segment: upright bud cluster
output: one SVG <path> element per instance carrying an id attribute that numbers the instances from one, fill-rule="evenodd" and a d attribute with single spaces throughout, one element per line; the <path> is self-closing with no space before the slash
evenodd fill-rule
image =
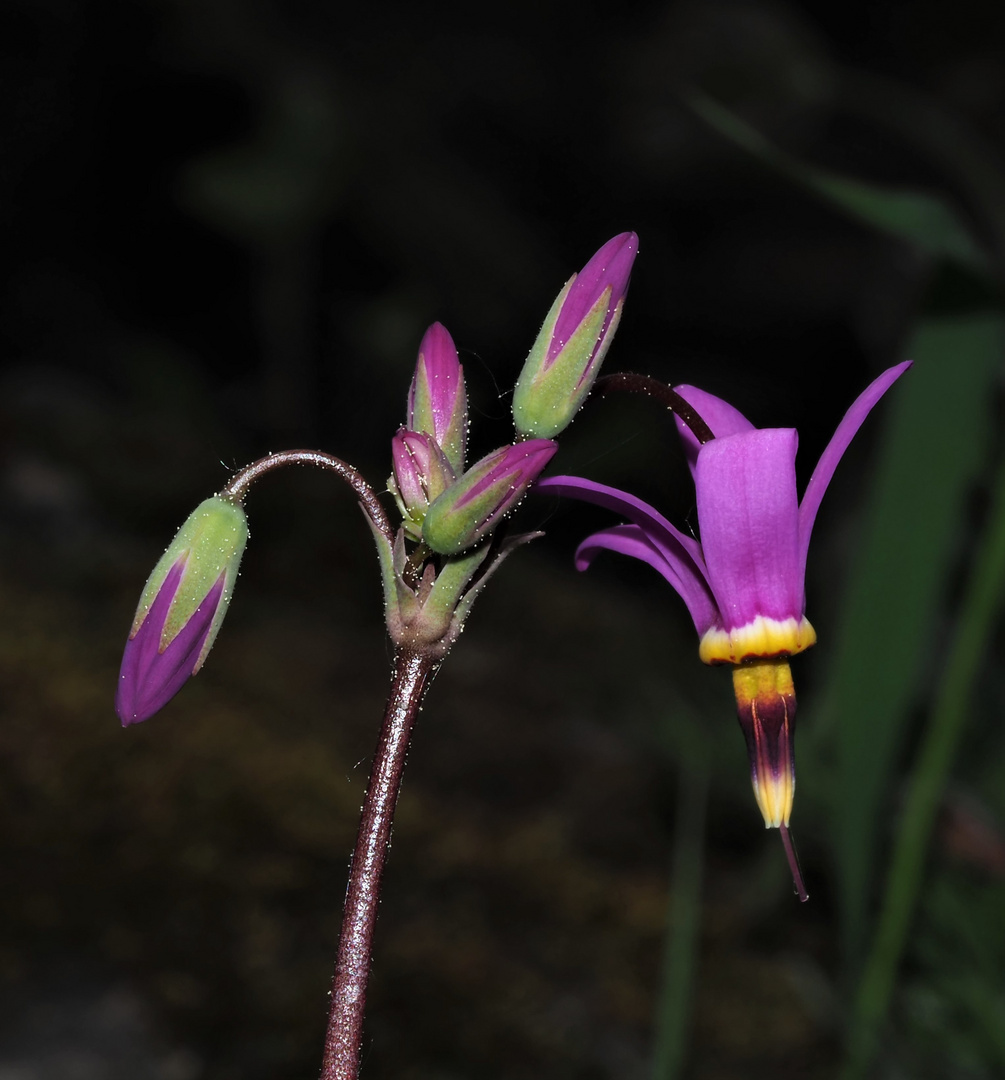
<path id="1" fill-rule="evenodd" d="M 391 485 L 403 514 L 405 531 L 441 555 L 456 555 L 478 543 L 515 507 L 558 449 L 553 439 L 569 424 L 589 393 L 616 330 L 638 245 L 637 235 L 628 231 L 608 241 L 560 292 L 524 365 L 514 391 L 513 412 L 518 442 L 495 450 L 462 473 L 466 406 L 463 376 L 452 341 L 444 328 L 436 323 L 424 336 L 408 401 L 408 427 L 431 435 L 459 476 L 442 487 L 446 473 L 433 445 L 417 450 L 397 441 L 394 446 L 394 475 Z"/>
<path id="2" fill-rule="evenodd" d="M 531 535 L 516 537 L 485 566 L 491 545 L 482 544 L 521 500 L 558 450 L 554 437 L 567 426 L 587 396 L 617 326 L 637 248 L 637 236 L 626 232 L 606 243 L 560 293 L 524 366 L 514 393 L 515 442 L 496 449 L 465 470 L 467 407 L 464 376 L 453 341 L 441 324 L 430 326 L 422 341 L 408 397 L 406 423 L 392 440 L 393 474 L 388 483 L 403 518 L 397 542 L 393 547 L 377 536 L 384 574 L 387 624 L 393 639 L 412 648 L 445 650 L 457 635 L 475 593 L 511 548 Z M 410 557 L 405 547 L 406 538 L 420 545 Z"/>

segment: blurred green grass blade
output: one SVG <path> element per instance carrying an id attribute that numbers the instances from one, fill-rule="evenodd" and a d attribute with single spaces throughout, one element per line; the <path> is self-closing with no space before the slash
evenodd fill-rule
<path id="1" fill-rule="evenodd" d="M 991 518 L 971 574 L 958 621 L 957 630 L 919 752 L 900 819 L 877 930 L 856 998 L 849 1035 L 848 1059 L 843 1077 L 847 1080 L 863 1078 L 875 1054 L 879 1034 L 887 1014 L 898 967 L 912 921 L 924 870 L 924 861 L 935 816 L 965 726 L 972 688 L 1005 590 L 1005 464 L 997 477 Z"/>
<path id="2" fill-rule="evenodd" d="M 988 453 L 991 427 L 991 383 L 1000 369 L 1005 348 L 1005 324 L 999 316 L 983 315 L 923 322 L 907 350 L 917 363 L 890 395 L 888 426 L 878 456 L 860 552 L 848 587 L 825 695 L 836 725 L 832 734 L 837 748 L 832 794 L 833 833 L 838 872 L 846 963 L 854 970 L 863 952 L 876 857 L 889 807 L 889 786 L 908 710 L 916 696 L 916 680 L 934 655 L 936 618 L 954 564 L 967 493 Z"/>
<path id="3" fill-rule="evenodd" d="M 807 165 L 781 150 L 739 117 L 704 95 L 694 93 L 689 100 L 692 107 L 702 118 L 723 135 L 790 179 L 814 192 L 858 221 L 906 241 L 934 257 L 949 259 L 985 274 L 989 269 L 989 260 L 975 241 L 971 231 L 952 207 L 935 196 L 917 191 L 880 186 Z"/>
<path id="4" fill-rule="evenodd" d="M 675 1080 L 683 1074 L 689 1042 L 697 953 L 700 936 L 705 820 L 709 783 L 709 750 L 699 728 L 695 727 L 680 760 L 680 781 L 662 985 L 658 1006 L 652 1080 Z"/>

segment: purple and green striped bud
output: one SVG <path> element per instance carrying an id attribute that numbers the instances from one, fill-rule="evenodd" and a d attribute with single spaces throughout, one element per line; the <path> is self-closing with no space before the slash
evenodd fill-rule
<path id="1" fill-rule="evenodd" d="M 456 480 L 454 471 L 442 450 L 430 434 L 402 429 L 392 438 L 393 476 L 389 481 L 389 487 L 401 511 L 405 530 L 414 539 L 421 539 L 423 521 L 429 504 Z"/>
<path id="2" fill-rule="evenodd" d="M 463 372 L 453 340 L 447 330 L 438 322 L 428 328 L 421 342 L 415 371 L 408 396 L 407 430 L 431 435 L 437 442 L 456 473 L 463 471 L 467 432 L 467 402 Z"/>
<path id="3" fill-rule="evenodd" d="M 202 665 L 214 641 L 228 607 L 248 535 L 247 521 L 242 507 L 216 495 L 205 501 L 190 515 L 154 569 L 143 591 L 122 659 L 115 706 L 124 727 L 145 720 L 162 708 Z"/>
<path id="4" fill-rule="evenodd" d="M 625 232 L 611 239 L 596 253 L 579 274 L 572 277 L 554 303 L 524 365 L 514 391 L 513 411 L 517 432 L 524 436 L 552 438 L 567 427 L 590 391 L 619 322 L 632 268 L 638 249 L 638 237 L 632 232 Z"/>
<path id="5" fill-rule="evenodd" d="M 446 555 L 456 555 L 471 547 L 496 526 L 503 516 L 516 506 L 528 488 L 544 469 L 558 448 L 552 440 L 535 439 L 499 449 L 479 461 L 434 501 L 426 513 L 422 531 L 423 540 L 435 552 Z"/>

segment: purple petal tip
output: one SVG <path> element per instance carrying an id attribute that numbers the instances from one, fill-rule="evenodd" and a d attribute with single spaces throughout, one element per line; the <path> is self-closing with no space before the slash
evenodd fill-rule
<path id="1" fill-rule="evenodd" d="M 180 581 L 184 563 L 180 560 L 168 574 L 158 594 L 138 629 L 127 642 L 123 655 L 114 707 L 124 727 L 146 720 L 167 704 L 193 674 L 223 595 L 225 575 L 221 575 L 189 620 L 165 648 L 160 648 L 161 633 Z"/>
<path id="2" fill-rule="evenodd" d="M 549 363 L 568 340 L 608 287 L 611 291 L 608 306 L 608 313 L 601 332 L 601 339 L 609 326 L 615 310 L 626 294 L 633 264 L 638 251 L 638 236 L 633 232 L 625 232 L 611 239 L 598 250 L 576 277 L 566 298 L 554 329 L 548 355 Z"/>

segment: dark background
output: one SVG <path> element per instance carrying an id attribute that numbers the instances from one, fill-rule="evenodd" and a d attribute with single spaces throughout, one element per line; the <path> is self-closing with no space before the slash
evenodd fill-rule
<path id="1" fill-rule="evenodd" d="M 470 386 L 475 457 L 510 439 L 508 392 L 557 289 L 612 234 L 635 229 L 641 250 L 609 365 L 721 392 L 758 424 L 800 428 L 802 482 L 853 396 L 900 354 L 921 302 L 951 310 L 972 287 L 899 242 L 864 228 L 785 180 L 705 126 L 684 101 L 695 87 L 722 101 L 794 155 L 843 173 L 942 193 L 995 246 L 990 219 L 925 119 L 945 116 L 995 158 L 1005 122 L 1004 15 L 981 3 L 719 3 L 465 6 L 161 0 L 130 3 L 7 0 L 0 12 L 0 839 L 0 1066 L 25 1077 L 289 1078 L 316 1074 L 345 872 L 389 671 L 373 545 L 353 500 L 330 476 L 293 473 L 266 480 L 248 501 L 253 536 L 228 622 L 203 673 L 155 720 L 123 733 L 110 708 L 121 647 L 145 576 L 186 513 L 242 463 L 283 446 L 316 446 L 348 458 L 382 490 L 420 335 L 436 319 L 454 334 Z M 574 543 L 605 516 L 532 498 L 519 519 L 549 536 L 511 558 L 433 687 L 413 744 L 378 929 L 364 1075 L 414 1080 L 644 1077 L 648 1070 L 677 792 L 676 723 L 699 716 L 715 749 L 691 1077 L 832 1077 L 840 1024 L 828 862 L 811 827 L 800 836 L 814 900 L 794 905 L 776 836 L 765 835 L 752 799 L 727 676 L 701 667 L 683 605 L 650 570 L 610 559 L 582 578 L 570 566 Z M 622 484 L 693 526 L 693 496 L 669 419 L 642 399 L 592 402 L 567 435 L 553 469 Z M 808 585 L 812 618 L 824 643 L 855 538 L 854 520 L 882 410 L 844 462 L 823 510 Z M 811 698 L 817 655 L 796 661 L 796 682 Z"/>

